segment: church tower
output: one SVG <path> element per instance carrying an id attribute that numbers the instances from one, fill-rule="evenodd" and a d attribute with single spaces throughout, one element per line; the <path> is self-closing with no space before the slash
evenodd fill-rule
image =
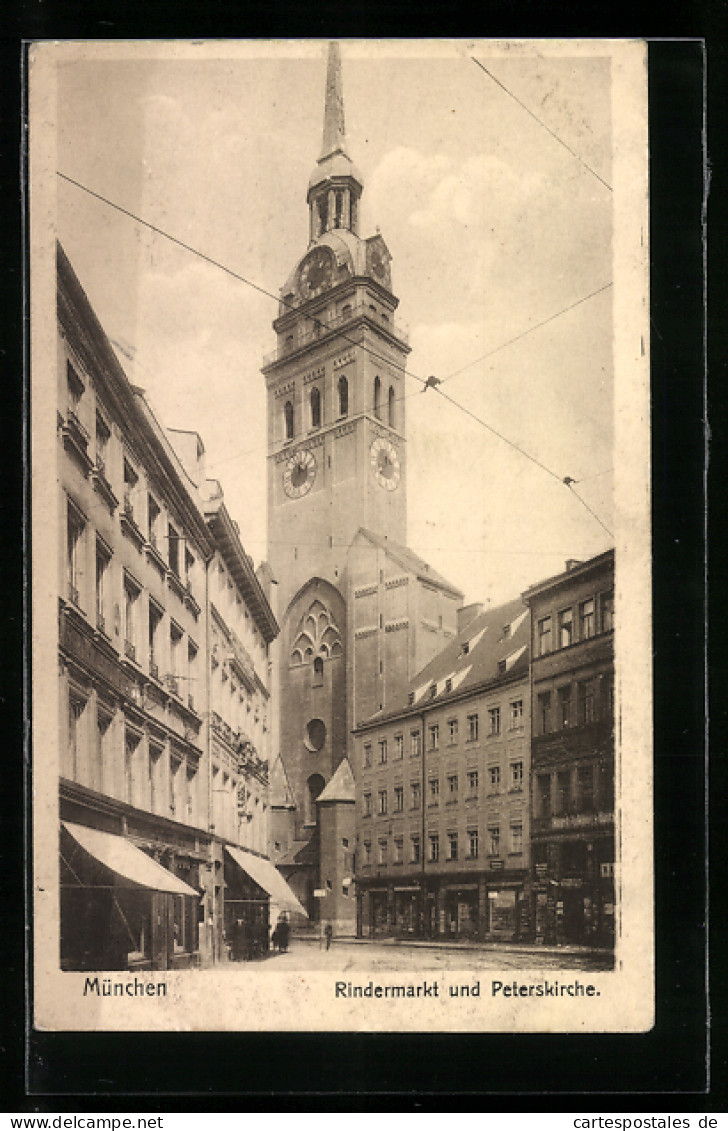
<path id="1" fill-rule="evenodd" d="M 366 238 L 360 234 L 361 176 L 347 151 L 339 47 L 332 42 L 328 52 L 322 149 L 307 189 L 309 242 L 280 292 L 275 351 L 264 363 L 268 421 L 268 558 L 277 582 L 280 635 L 275 645 L 274 682 L 278 702 L 280 756 L 276 763 L 277 792 L 271 796 L 273 834 L 271 856 L 312 918 L 331 922 L 337 930 L 354 930 L 355 768 L 348 761 L 353 726 L 363 717 L 388 708 L 411 675 L 454 633 L 459 594 L 406 549 L 406 487 L 405 366 L 410 346 L 394 318 L 399 303 L 392 290 L 389 251 L 380 233 Z"/>

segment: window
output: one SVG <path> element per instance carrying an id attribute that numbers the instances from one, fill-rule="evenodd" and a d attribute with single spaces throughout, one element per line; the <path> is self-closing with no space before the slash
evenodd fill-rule
<path id="1" fill-rule="evenodd" d="M 511 789 L 519 791 L 523 789 L 524 775 L 524 764 L 521 760 L 511 763 Z"/>
<path id="2" fill-rule="evenodd" d="M 379 740 L 379 764 L 386 764 L 388 759 L 388 748 L 386 739 L 381 739 L 383 740 Z"/>
<path id="3" fill-rule="evenodd" d="M 378 814 L 381 816 L 387 815 L 388 809 L 388 798 L 386 789 L 378 791 Z"/>
<path id="4" fill-rule="evenodd" d="M 408 694 L 408 705 L 412 705 L 414 704 L 415 694 L 412 690 Z"/>
<path id="5" fill-rule="evenodd" d="M 419 835 L 412 835 L 410 838 L 410 860 L 412 864 L 420 864 L 420 839 Z"/>
<path id="6" fill-rule="evenodd" d="M 395 412 L 396 400 L 394 388 L 390 385 L 388 395 L 388 423 L 391 428 L 395 427 Z"/>
<path id="7" fill-rule="evenodd" d="M 601 594 L 600 599 L 601 632 L 607 632 L 613 630 L 614 626 L 614 590 L 609 591 Z"/>
<path id="8" fill-rule="evenodd" d="M 394 788 L 394 810 L 397 814 L 403 812 L 404 808 L 404 790 L 403 786 L 399 785 Z"/>
<path id="9" fill-rule="evenodd" d="M 72 780 L 79 781 L 79 770 L 83 731 L 83 717 L 87 701 L 72 692 L 69 696 L 68 727 L 68 750 L 66 774 Z"/>
<path id="10" fill-rule="evenodd" d="M 96 465 L 98 470 L 105 475 L 107 474 L 108 455 L 108 448 L 111 434 L 108 426 L 102 415 L 97 412 L 96 417 Z"/>
<path id="11" fill-rule="evenodd" d="M 344 416 L 348 415 L 348 382 L 345 376 L 341 376 L 338 382 L 339 416 Z"/>
<path id="12" fill-rule="evenodd" d="M 149 651 L 149 673 L 155 679 L 159 679 L 160 674 L 159 665 L 160 658 L 159 649 L 159 627 L 161 623 L 163 615 L 162 609 L 157 606 L 150 600 L 149 607 L 148 639 Z"/>
<path id="13" fill-rule="evenodd" d="M 363 753 L 363 769 L 371 768 L 372 762 L 372 747 L 370 743 L 364 744 Z"/>
<path id="14" fill-rule="evenodd" d="M 565 685 L 558 688 L 557 694 L 558 698 L 558 724 L 560 729 L 564 729 L 569 727 L 571 722 L 571 685 Z"/>
<path id="15" fill-rule="evenodd" d="M 437 685 L 434 681 L 429 688 L 429 698 L 434 699 L 437 695 Z"/>
<path id="16" fill-rule="evenodd" d="M 548 616 L 538 621 L 537 630 L 537 655 L 542 656 L 548 654 L 551 650 L 551 644 L 552 622 L 551 617 Z"/>
<path id="17" fill-rule="evenodd" d="M 192 553 L 185 546 L 184 565 L 185 579 L 188 589 L 190 589 L 195 575 L 195 559 Z M 240 597 L 236 590 L 235 597 L 236 605 L 240 607 L 241 601 Z"/>
<path id="18" fill-rule="evenodd" d="M 519 698 L 519 700 L 511 702 L 510 706 L 511 724 L 511 729 L 517 729 L 523 725 L 523 700 Z"/>
<path id="19" fill-rule="evenodd" d="M 479 773 L 477 769 L 475 770 L 468 771 L 468 790 L 469 796 L 477 796 L 479 787 Z"/>
<path id="20" fill-rule="evenodd" d="M 453 688 L 452 682 L 452 678 L 448 677 L 445 681 L 445 687 L 444 689 L 446 694 L 451 693 Z"/>
<path id="21" fill-rule="evenodd" d="M 492 826 L 488 828 L 489 846 L 489 855 L 494 856 L 498 856 L 500 853 L 500 830 L 498 826 Z"/>
<path id="22" fill-rule="evenodd" d="M 572 808 L 571 801 L 571 770 L 559 770 L 556 776 L 557 798 L 557 812 L 562 815 L 570 813 Z M 550 790 L 550 779 L 547 779 L 549 786 Z"/>
<path id="23" fill-rule="evenodd" d="M 171 569 L 179 578 L 180 572 L 180 544 L 182 540 L 172 524 L 168 524 L 168 561 Z"/>
<path id="24" fill-rule="evenodd" d="M 124 799 L 130 804 L 135 805 L 137 801 L 138 789 L 138 768 L 137 764 L 140 745 L 140 735 L 127 730 L 125 736 L 124 790 L 125 794 Z M 174 777 L 174 771 L 171 767 L 170 782 L 170 788 L 173 789 Z"/>
<path id="25" fill-rule="evenodd" d="M 521 854 L 523 850 L 523 827 L 521 822 L 514 822 L 510 824 L 509 835 L 509 852 L 512 854 Z"/>
<path id="26" fill-rule="evenodd" d="M 448 721 L 449 742 L 452 744 L 456 743 L 458 738 L 458 719 L 452 719 Z"/>
<path id="27" fill-rule="evenodd" d="M 573 641 L 573 612 L 572 608 L 562 610 L 558 614 L 559 647 L 564 648 L 569 647 Z"/>
<path id="28" fill-rule="evenodd" d="M 387 843 L 386 839 L 380 839 L 378 843 L 378 861 L 379 865 L 383 865 L 387 863 Z"/>
<path id="29" fill-rule="evenodd" d="M 172 622 L 170 625 L 170 670 L 168 674 L 167 684 L 170 691 L 176 695 L 180 694 L 179 678 L 181 674 L 181 643 L 183 634 L 182 630 L 179 626 Z"/>
<path id="30" fill-rule="evenodd" d="M 428 746 L 429 750 L 436 750 L 439 745 L 439 724 L 434 724 L 428 727 Z"/>
<path id="31" fill-rule="evenodd" d="M 467 717 L 468 729 L 468 741 L 475 741 L 478 739 L 479 731 L 479 719 L 477 714 L 472 714 Z"/>
<path id="32" fill-rule="evenodd" d="M 457 800 L 458 790 L 458 774 L 452 774 L 447 776 L 448 790 L 448 797 L 450 801 Z"/>
<path id="33" fill-rule="evenodd" d="M 601 676 L 601 714 L 603 718 L 613 722 L 614 718 L 614 677 L 610 672 Z"/>
<path id="34" fill-rule="evenodd" d="M 594 806 L 594 781 L 593 766 L 591 764 L 584 766 L 577 767 L 577 789 L 579 812 L 585 812 L 593 811 Z"/>
<path id="35" fill-rule="evenodd" d="M 323 687 L 324 663 L 323 658 L 319 656 L 314 657 L 312 673 L 312 687 Z"/>
<path id="36" fill-rule="evenodd" d="M 429 806 L 437 806 L 439 803 L 439 778 L 434 778 L 429 780 L 428 786 L 429 790 Z"/>
<path id="37" fill-rule="evenodd" d="M 498 661 L 498 674 L 505 674 L 507 670 L 507 659 L 502 660 Z"/>
<path id="38" fill-rule="evenodd" d="M 403 840 L 402 836 L 394 839 L 394 864 L 402 864 L 404 859 Z"/>
<path id="39" fill-rule="evenodd" d="M 450 832 L 447 834 L 448 842 L 448 860 L 455 861 L 458 859 L 458 834 L 455 832 Z"/>
<path id="40" fill-rule="evenodd" d="M 97 539 L 96 549 L 96 625 L 98 630 L 107 635 L 106 613 L 108 600 L 107 587 L 108 570 L 111 562 L 111 552 Z"/>
<path id="41" fill-rule="evenodd" d="M 548 774 L 539 774 L 537 781 L 537 792 L 538 814 L 541 818 L 549 818 L 552 812 L 551 799 L 551 776 Z"/>
<path id="42" fill-rule="evenodd" d="M 395 736 L 395 760 L 401 760 L 404 755 L 404 738 L 401 734 Z"/>
<path id="43" fill-rule="evenodd" d="M 551 691 L 547 691 L 538 694 L 538 725 L 540 734 L 546 734 L 550 732 Z"/>
<path id="44" fill-rule="evenodd" d="M 412 782 L 410 788 L 411 809 L 416 810 L 420 808 L 421 804 L 421 782 Z"/>
<path id="45" fill-rule="evenodd" d="M 136 661 L 137 621 L 137 616 L 140 592 L 140 587 L 125 573 L 124 578 L 124 651 L 126 658 Z"/>
<path id="46" fill-rule="evenodd" d="M 95 759 L 92 768 L 92 779 L 90 783 L 91 787 L 99 792 L 104 792 L 105 778 L 108 772 L 105 767 L 110 766 L 112 733 L 111 726 L 111 716 L 97 708 L 97 725 Z"/>
<path id="47" fill-rule="evenodd" d="M 195 695 L 197 691 L 197 679 L 198 681 L 197 667 L 198 649 L 196 644 L 188 638 L 188 676 L 187 701 L 189 709 L 194 710 L 196 705 Z M 200 710 L 200 703 L 197 701 L 197 709 Z"/>
<path id="48" fill-rule="evenodd" d="M 310 393 L 310 416 L 311 428 L 319 428 L 321 425 L 321 397 L 320 390 L 314 386 Z"/>
<path id="49" fill-rule="evenodd" d="M 371 849 L 372 847 L 370 842 L 366 841 L 363 844 L 363 849 L 364 857 L 363 862 L 364 866 L 370 866 L 371 862 Z"/>
<path id="50" fill-rule="evenodd" d="M 123 464 L 124 486 L 124 502 L 125 512 L 130 519 L 134 522 L 134 513 L 136 497 L 136 493 L 139 479 L 134 467 L 128 459 L 124 458 Z"/>
<path id="51" fill-rule="evenodd" d="M 439 834 L 429 834 L 429 860 L 434 863 L 439 861 Z"/>
<path id="52" fill-rule="evenodd" d="M 420 756 L 421 752 L 421 732 L 417 730 L 411 732 L 411 756 Z"/>
<path id="53" fill-rule="evenodd" d="M 363 794 L 362 807 L 362 815 L 366 818 L 371 817 L 372 813 L 372 796 L 370 792 L 366 792 Z"/>
<path id="54" fill-rule="evenodd" d="M 500 733 L 500 707 L 495 707 L 488 710 L 489 720 L 490 736 L 498 736 Z"/>
<path id="55" fill-rule="evenodd" d="M 492 766 L 488 768 L 490 792 L 493 793 L 497 793 L 500 791 L 501 779 L 501 771 L 499 766 Z"/>
<path id="56" fill-rule="evenodd" d="M 479 836 L 477 828 L 472 830 L 469 830 L 467 834 L 468 838 L 469 858 L 472 859 L 477 859 L 479 855 Z"/>
<path id="57" fill-rule="evenodd" d="M 161 514 L 161 509 L 152 495 L 148 495 L 148 541 L 154 548 L 158 548 L 158 531 L 159 521 Z"/>
<path id="58" fill-rule="evenodd" d="M 594 685 L 593 681 L 580 681 L 577 685 L 577 711 L 578 721 L 580 725 L 586 725 L 593 722 L 595 717 L 594 690 Z"/>
<path id="59" fill-rule="evenodd" d="M 609 764 L 601 762 L 597 768 L 597 802 L 595 807 L 605 811 L 612 811 L 614 806 L 614 775 L 612 767 Z"/>
<path id="60" fill-rule="evenodd" d="M 75 413 L 77 412 L 80 402 L 85 391 L 85 387 L 78 373 L 70 361 L 67 361 L 66 371 L 69 402 L 69 409 Z"/>
<path id="61" fill-rule="evenodd" d="M 287 440 L 293 439 L 294 435 L 294 411 L 292 401 L 286 401 L 284 408 L 284 438 Z"/>
<path id="62" fill-rule="evenodd" d="M 68 598 L 75 606 L 80 608 L 80 592 L 83 583 L 84 569 L 85 529 L 86 521 L 83 515 L 69 500 L 67 508 L 67 574 Z"/>
<path id="63" fill-rule="evenodd" d="M 593 637 L 595 633 L 595 606 L 594 599 L 592 598 L 582 602 L 579 606 L 579 619 L 580 639 L 583 640 Z"/>
<path id="64" fill-rule="evenodd" d="M 381 419 L 381 381 L 379 376 L 376 376 L 374 380 L 374 393 L 373 400 L 374 414 L 377 419 Z"/>

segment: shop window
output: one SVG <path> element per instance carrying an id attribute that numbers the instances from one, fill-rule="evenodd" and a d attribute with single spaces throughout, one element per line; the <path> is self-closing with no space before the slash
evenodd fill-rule
<path id="1" fill-rule="evenodd" d="M 573 642 L 573 611 L 571 607 L 558 612 L 558 623 L 559 647 L 564 648 L 569 647 Z"/>
<path id="2" fill-rule="evenodd" d="M 489 732 L 491 737 L 500 735 L 501 728 L 500 717 L 500 707 L 496 707 L 488 709 L 489 723 Z"/>
<path id="3" fill-rule="evenodd" d="M 595 603 L 593 598 L 583 601 L 579 606 L 579 619 L 580 639 L 585 640 L 594 636 L 595 632 Z"/>

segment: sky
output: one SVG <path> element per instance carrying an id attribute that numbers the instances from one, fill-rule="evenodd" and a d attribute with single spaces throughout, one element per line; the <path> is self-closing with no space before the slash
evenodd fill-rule
<path id="1" fill-rule="evenodd" d="M 379 228 L 391 252 L 393 285 L 412 346 L 407 372 L 448 380 L 442 389 L 487 424 L 488 429 L 414 379 L 407 380 L 408 544 L 474 601 L 498 603 L 562 569 L 567 558 L 585 559 L 612 545 L 614 444 L 612 176 L 611 62 L 607 51 L 525 49 L 513 44 L 344 40 L 341 49 L 348 149 L 364 180 L 360 233 L 367 237 Z M 307 249 L 307 184 L 321 147 L 327 43 L 210 42 L 200 44 L 65 44 L 57 53 L 57 170 L 179 239 L 275 296 Z M 143 387 L 164 426 L 199 431 L 205 445 L 208 476 L 219 479 L 247 550 L 258 563 L 266 554 L 266 449 L 263 357 L 275 347 L 276 301 L 58 178 L 56 231 L 108 336 L 134 357 L 125 367 L 131 380 Z M 570 478 L 601 524 L 561 481 Z"/>

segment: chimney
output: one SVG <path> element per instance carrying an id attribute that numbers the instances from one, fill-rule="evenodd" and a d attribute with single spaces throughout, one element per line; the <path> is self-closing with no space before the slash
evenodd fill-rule
<path id="1" fill-rule="evenodd" d="M 459 634 L 462 631 L 477 617 L 482 614 L 484 608 L 482 603 L 474 603 L 457 609 L 457 630 Z"/>

